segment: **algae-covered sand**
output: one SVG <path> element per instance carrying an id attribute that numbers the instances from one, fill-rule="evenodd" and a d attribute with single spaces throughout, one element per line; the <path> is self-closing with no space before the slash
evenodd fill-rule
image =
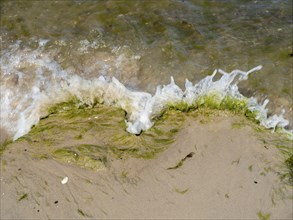
<path id="1" fill-rule="evenodd" d="M 1 219 L 81 219 L 85 218 L 122 219 L 239 219 L 289 219 L 293 218 L 292 207 L 292 182 L 288 168 L 289 158 L 292 153 L 292 142 L 281 134 L 265 130 L 244 116 L 233 114 L 227 111 L 210 110 L 202 108 L 186 113 L 173 109 L 166 112 L 158 118 L 153 128 L 139 135 L 133 135 L 125 132 L 125 112 L 121 109 L 99 105 L 91 107 L 77 105 L 72 109 L 72 103 L 64 103 L 50 110 L 50 114 L 45 118 L 26 135 L 14 142 L 7 145 L 1 156 Z M 65 176 L 69 178 L 66 184 L 61 183 Z"/>

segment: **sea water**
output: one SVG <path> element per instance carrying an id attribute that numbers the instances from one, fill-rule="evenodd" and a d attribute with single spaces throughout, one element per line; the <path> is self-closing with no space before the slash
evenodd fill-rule
<path id="1" fill-rule="evenodd" d="M 126 112 L 125 122 L 129 133 L 138 134 L 152 127 L 157 116 L 171 106 L 178 108 L 182 105 L 188 108 L 195 108 L 212 100 L 212 105 L 218 105 L 230 98 L 236 103 L 244 105 L 264 127 L 274 130 L 278 127 L 292 129 L 292 83 L 293 79 L 292 68 L 292 1 L 287 0 L 255 1 L 238 0 L 208 1 L 151 1 L 102 1 L 1 1 L 1 59 L 0 63 L 1 83 L 1 142 L 10 139 L 15 140 L 29 132 L 32 126 L 49 113 L 48 109 L 53 105 L 76 98 L 82 103 L 89 106 L 100 103 L 121 108 Z"/>

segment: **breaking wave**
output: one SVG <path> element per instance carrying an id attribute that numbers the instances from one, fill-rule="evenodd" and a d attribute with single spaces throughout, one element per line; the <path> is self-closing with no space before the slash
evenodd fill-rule
<path id="1" fill-rule="evenodd" d="M 20 50 L 20 41 L 14 45 L 7 51 L 2 52 L 1 57 L 1 126 L 9 135 L 14 140 L 28 133 L 33 125 L 37 124 L 40 119 L 48 114 L 48 108 L 61 102 L 65 102 L 75 97 L 82 103 L 91 106 L 98 102 L 107 105 L 121 108 L 127 113 L 126 118 L 127 131 L 134 134 L 138 134 L 152 127 L 156 118 L 166 110 L 171 107 L 182 109 L 182 106 L 186 109 L 196 108 L 202 105 L 209 107 L 219 106 L 224 102 L 232 102 L 234 108 L 240 107 L 253 114 L 253 116 L 264 127 L 275 130 L 277 127 L 284 128 L 289 124 L 288 120 L 284 119 L 284 109 L 280 115 L 275 115 L 268 117 L 268 110 L 265 105 L 270 101 L 266 100 L 260 105 L 254 97 L 248 98 L 242 95 L 238 89 L 237 84 L 248 77 L 252 73 L 261 69 L 263 66 L 258 66 L 248 71 L 234 70 L 229 74 L 220 69 L 214 71 L 212 75 L 207 76 L 197 83 L 194 84 L 186 79 L 184 91 L 179 87 L 171 76 L 171 81 L 168 85 L 158 86 L 154 95 L 146 92 L 135 91 L 125 86 L 114 77 L 101 76 L 97 78 L 87 79 L 64 68 L 49 55 L 44 52 L 44 48 L 47 42 L 46 40 L 40 40 L 38 48 L 34 50 Z M 221 74 L 220 78 L 215 80 L 216 74 Z"/>

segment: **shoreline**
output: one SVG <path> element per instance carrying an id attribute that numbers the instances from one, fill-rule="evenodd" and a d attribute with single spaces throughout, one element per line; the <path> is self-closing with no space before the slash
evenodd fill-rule
<path id="1" fill-rule="evenodd" d="M 292 187 L 282 182 L 278 174 L 284 170 L 282 156 L 272 140 L 271 143 L 266 133 L 257 133 L 244 117 L 234 115 L 226 111 L 217 111 L 216 114 L 208 115 L 192 113 L 188 114 L 181 129 L 174 136 L 175 141 L 169 145 L 167 149 L 155 155 L 153 159 L 134 158 L 130 156 L 119 159 L 111 158 L 104 169 L 96 171 L 81 168 L 75 165 L 59 162 L 51 158 L 34 158 L 34 147 L 24 140 L 13 143 L 6 149 L 1 157 L 1 219 L 95 219 L 151 219 L 155 218 L 174 219 L 201 219 L 205 218 L 214 219 L 241 219 L 245 218 L 262 219 L 289 219 L 293 217 L 292 205 Z M 66 184 L 61 183 L 64 177 L 69 177 Z M 268 140 L 265 145 L 263 140 Z"/>

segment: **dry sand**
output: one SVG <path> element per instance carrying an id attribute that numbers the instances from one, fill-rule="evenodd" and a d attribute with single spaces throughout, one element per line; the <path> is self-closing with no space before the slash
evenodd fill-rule
<path id="1" fill-rule="evenodd" d="M 87 170 L 57 162 L 51 159 L 38 160 L 31 157 L 29 146 L 17 143 L 12 144 L 3 154 L 1 160 L 1 219 L 82 219 L 86 218 L 95 219 L 259 219 L 292 219 L 293 215 L 292 204 L 292 188 L 282 183 L 277 173 L 283 169 L 281 163 L 282 158 L 278 150 L 272 145 L 263 143 L 255 134 L 256 132 L 249 126 L 242 126 L 235 128 L 234 124 L 244 119 L 223 112 L 208 122 L 202 117 L 188 119 L 184 127 L 177 135 L 176 140 L 168 149 L 161 153 L 154 159 L 149 160 L 130 158 L 126 160 L 114 160 L 107 169 L 97 172 Z M 66 176 L 70 179 L 64 185 L 60 182 Z M 175 167 L 183 159 L 183 163 L 177 169 L 169 169 Z"/>

